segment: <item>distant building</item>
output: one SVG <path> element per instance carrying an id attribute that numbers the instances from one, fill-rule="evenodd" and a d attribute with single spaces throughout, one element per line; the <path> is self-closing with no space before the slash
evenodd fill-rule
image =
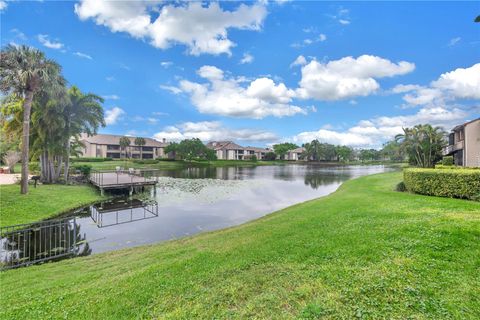
<path id="1" fill-rule="evenodd" d="M 244 147 L 237 144 L 231 141 L 210 141 L 206 146 L 211 149 L 214 150 L 218 160 L 247 160 L 251 159 L 255 155 L 259 161 L 260 160 L 264 159 L 266 153 L 270 151 L 270 150 L 262 148 L 252 147 Z"/>
<path id="2" fill-rule="evenodd" d="M 480 167 L 480 118 L 477 119 L 457 126 L 456 126 L 449 135 L 449 141 L 448 146 L 444 148 L 443 153 L 445 155 L 452 155 L 454 158 L 454 164 L 456 165 L 470 167 Z"/>
<path id="3" fill-rule="evenodd" d="M 287 160 L 296 161 L 300 160 L 302 158 L 302 154 L 305 152 L 305 148 L 304 147 L 300 147 L 295 149 L 287 151 L 287 156 L 286 158 Z"/>
<path id="4" fill-rule="evenodd" d="M 124 136 L 118 135 L 101 134 L 90 136 L 83 134 L 80 140 L 85 145 L 83 152 L 82 157 L 109 157 L 115 159 L 127 158 L 140 159 L 147 159 L 166 158 L 164 148 L 170 144 L 166 142 L 165 139 L 161 142 L 150 138 L 145 138 L 145 146 L 135 146 L 135 137 L 128 137 L 130 140 L 130 146 L 125 149 L 121 149 L 119 141 Z"/>

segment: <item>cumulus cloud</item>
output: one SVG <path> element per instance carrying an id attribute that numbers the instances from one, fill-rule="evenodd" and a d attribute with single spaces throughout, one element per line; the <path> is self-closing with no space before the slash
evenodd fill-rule
<path id="1" fill-rule="evenodd" d="M 163 61 L 159 64 L 163 67 L 166 68 L 168 68 L 173 65 L 173 62 L 169 61 Z"/>
<path id="2" fill-rule="evenodd" d="M 65 46 L 61 42 L 52 40 L 50 40 L 49 36 L 44 34 L 38 34 L 37 37 L 38 41 L 44 46 L 51 49 L 54 49 L 58 50 L 63 48 Z"/>
<path id="3" fill-rule="evenodd" d="M 435 126 L 441 126 L 448 130 L 449 129 L 463 120 L 470 115 L 467 111 L 456 107 L 452 108 L 442 107 L 428 108 L 426 107 L 421 109 L 416 114 L 397 116 L 385 116 L 377 117 L 372 119 L 359 121 L 356 125 L 343 131 L 336 131 L 329 128 L 322 128 L 316 131 L 305 131 L 286 139 L 287 140 L 300 144 L 312 141 L 314 139 L 324 142 L 341 145 L 346 145 L 354 147 L 380 147 L 382 143 L 391 139 L 396 135 L 402 132 L 402 127 L 410 127 L 422 123 L 429 123 Z"/>
<path id="4" fill-rule="evenodd" d="M 1 12 L 7 8 L 7 6 L 8 6 L 6 1 L 0 1 L 0 12 Z"/>
<path id="5" fill-rule="evenodd" d="M 307 62 L 306 58 L 302 55 L 298 56 L 291 64 L 290 67 L 299 66 L 297 65 L 302 66 L 306 64 L 307 64 Z"/>
<path id="6" fill-rule="evenodd" d="M 106 100 L 117 100 L 121 98 L 117 95 L 113 94 L 111 95 L 103 95 L 102 98 Z"/>
<path id="7" fill-rule="evenodd" d="M 78 56 L 78 57 L 91 60 L 93 59 L 90 55 L 80 52 L 79 53 L 78 51 L 73 54 L 77 56 Z"/>
<path id="8" fill-rule="evenodd" d="M 240 60 L 240 64 L 248 64 L 253 62 L 254 58 L 251 54 L 247 53 L 244 53 L 242 59 Z"/>
<path id="9" fill-rule="evenodd" d="M 271 132 L 262 130 L 245 128 L 243 129 L 233 129 L 227 128 L 217 121 L 203 121 L 201 122 L 186 122 L 172 126 L 165 127 L 162 131 L 155 134 L 154 138 L 158 140 L 166 139 L 169 141 L 179 141 L 185 139 L 198 138 L 205 142 L 216 140 L 228 140 L 254 142 L 268 142 L 276 140 L 277 136 Z"/>
<path id="10" fill-rule="evenodd" d="M 126 112 L 122 109 L 118 107 L 113 107 L 112 109 L 108 110 L 105 111 L 105 123 L 108 125 L 112 125 L 116 123 L 125 113 Z"/>
<path id="11" fill-rule="evenodd" d="M 182 44 L 188 47 L 188 52 L 193 55 L 205 53 L 217 55 L 222 53 L 231 54 L 231 49 L 236 44 L 228 38 L 228 29 L 255 30 L 260 30 L 267 13 L 265 6 L 260 3 L 249 5 L 241 4 L 234 10 L 230 11 L 222 9 L 218 3 L 204 4 L 200 2 L 189 2 L 185 3 L 179 2 L 165 4 L 160 1 L 113 1 L 81 0 L 81 2 L 75 5 L 75 12 L 81 20 L 93 19 L 98 25 L 103 25 L 107 27 L 113 32 L 125 32 L 136 38 L 146 39 L 154 46 L 161 49 L 166 49 L 175 44 Z M 152 18 L 151 12 L 155 13 L 156 18 Z"/>
<path id="12" fill-rule="evenodd" d="M 441 74 L 437 80 L 431 82 L 429 86 L 409 85 L 398 85 L 391 90 L 394 93 L 405 93 L 403 98 L 408 104 L 413 106 L 424 105 L 436 105 L 459 99 L 480 99 L 480 62 L 468 68 L 458 68 L 452 71 Z"/>
<path id="13" fill-rule="evenodd" d="M 312 98 L 320 100 L 338 100 L 350 98 L 358 96 L 366 96 L 371 94 L 378 90 L 380 86 L 376 79 L 406 74 L 414 70 L 415 66 L 413 63 L 402 61 L 395 63 L 381 57 L 369 55 L 363 55 L 356 58 L 350 56 L 324 63 L 313 60 L 302 67 L 302 77 L 299 83 L 300 87 L 297 91 L 300 97 L 305 98 Z"/>
<path id="14" fill-rule="evenodd" d="M 171 93 L 176 95 L 182 93 L 182 90 L 179 88 L 174 86 L 164 85 L 159 85 L 160 88 L 164 90 L 169 91 Z"/>
<path id="15" fill-rule="evenodd" d="M 192 103 L 201 113 L 212 114 L 235 117 L 244 117 L 260 119 L 269 116 L 281 117 L 286 116 L 291 116 L 299 113 L 304 114 L 306 113 L 305 109 L 291 104 L 292 99 L 295 95 L 294 90 L 289 89 L 282 83 L 276 84 L 272 79 L 265 77 L 258 78 L 252 81 L 242 78 L 237 79 L 225 76 L 223 70 L 213 66 L 203 66 L 197 72 L 199 76 L 207 80 L 209 82 L 199 83 L 184 80 L 180 81 L 178 89 L 189 95 Z"/>

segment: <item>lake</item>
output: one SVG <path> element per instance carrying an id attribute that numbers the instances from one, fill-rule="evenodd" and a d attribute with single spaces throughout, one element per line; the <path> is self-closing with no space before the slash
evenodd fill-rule
<path id="1" fill-rule="evenodd" d="M 66 215 L 72 220 L 60 227 L 52 229 L 39 229 L 35 232 L 26 233 L 17 239 L 2 238 L 3 245 L 8 243 L 10 250 L 3 252 L 0 260 L 21 259 L 24 255 L 37 256 L 39 251 L 47 259 L 50 252 L 61 250 L 66 256 L 94 254 L 119 249 L 186 237 L 202 232 L 216 230 L 241 224 L 261 217 L 274 211 L 302 202 L 330 194 L 336 190 L 344 181 L 361 176 L 394 170 L 385 166 L 346 166 L 300 165 L 294 164 L 278 166 L 197 168 L 169 171 L 160 171 L 157 178 L 158 182 L 155 192 L 151 190 L 138 195 L 133 199 L 124 196 L 76 210 Z M 65 245 L 73 239 L 73 243 L 80 243 L 80 246 Z M 16 244 L 22 244 L 25 248 L 21 248 Z M 39 238 L 42 243 L 38 246 Z"/>

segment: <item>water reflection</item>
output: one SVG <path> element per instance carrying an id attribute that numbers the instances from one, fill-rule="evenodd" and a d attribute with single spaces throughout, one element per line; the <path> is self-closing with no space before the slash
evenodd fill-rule
<path id="1" fill-rule="evenodd" d="M 287 165 L 277 166 L 201 168 L 190 168 L 182 170 L 159 171 L 158 184 L 156 194 L 141 200 L 123 198 L 102 202 L 71 213 L 71 217 L 76 217 L 75 241 L 83 246 L 76 252 L 69 248 L 73 255 L 92 254 L 129 247 L 175 239 L 201 232 L 220 229 L 243 223 L 294 204 L 323 196 L 335 191 L 345 181 L 359 176 L 393 170 L 382 166 L 333 166 L 311 165 Z M 5 235 L 6 240 L 2 240 L 2 247 L 8 247 L 9 256 L 18 255 L 17 260 L 26 255 L 31 256 L 31 251 L 38 252 L 40 248 L 28 249 L 26 253 L 15 247 L 15 239 L 9 239 Z M 46 238 L 61 237 L 51 231 Z M 1 255 L 2 261 L 8 260 L 5 255 Z M 80 226 L 84 234 L 80 238 Z M 18 243 L 24 244 L 24 240 L 19 239 Z M 72 224 L 68 232 L 72 232 Z"/>

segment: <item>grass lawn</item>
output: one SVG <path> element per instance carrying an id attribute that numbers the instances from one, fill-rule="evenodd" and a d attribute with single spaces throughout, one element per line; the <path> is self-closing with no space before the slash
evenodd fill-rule
<path id="1" fill-rule="evenodd" d="M 27 223 L 49 218 L 74 208 L 102 199 L 99 192 L 92 187 L 88 186 L 43 185 L 40 185 L 36 188 L 30 186 L 28 195 L 20 195 L 20 185 L 0 185 L 0 226 Z"/>
<path id="2" fill-rule="evenodd" d="M 228 318 L 233 319 L 331 318 L 354 319 L 480 319 L 480 203 L 454 199 L 430 197 L 392 191 L 401 178 L 401 173 L 388 173 L 364 177 L 346 182 L 338 191 L 329 196 L 293 206 L 241 226 L 157 245 L 146 246 L 37 266 L 1 272 L 0 318 L 9 319 L 73 318 L 80 319 L 179 318 L 184 319 Z"/>

